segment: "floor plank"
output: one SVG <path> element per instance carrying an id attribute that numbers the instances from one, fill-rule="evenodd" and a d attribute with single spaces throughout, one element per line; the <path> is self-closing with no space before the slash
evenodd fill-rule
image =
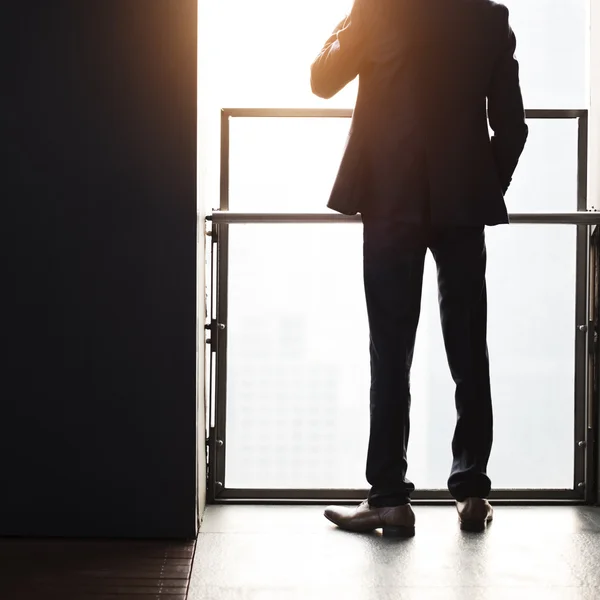
<path id="1" fill-rule="evenodd" d="M 0 600 L 125 600 L 129 598 L 137 600 L 186 600 L 196 542 L 85 540 L 58 540 L 6 539 L 0 539 Z"/>

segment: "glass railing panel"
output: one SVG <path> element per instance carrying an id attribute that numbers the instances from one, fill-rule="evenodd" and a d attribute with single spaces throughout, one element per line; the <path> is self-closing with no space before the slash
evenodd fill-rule
<path id="1" fill-rule="evenodd" d="M 342 156 L 350 124 L 350 118 L 232 117 L 230 121 L 230 153 L 229 210 L 241 212 L 325 212 L 327 202 Z M 510 212 L 560 212 L 577 210 L 577 141 L 578 119 L 529 119 L 530 136 L 507 196 L 507 205 Z"/>
<path id="2" fill-rule="evenodd" d="M 367 487 L 364 474 L 368 436 L 369 394 L 368 331 L 362 279 L 362 228 L 360 224 L 229 225 L 229 270 L 228 274 L 226 488 L 338 489 Z M 489 345 L 495 413 L 495 442 L 489 470 L 496 489 L 568 489 L 573 488 L 575 303 L 575 228 L 570 226 L 515 225 L 488 229 Z M 412 375 L 413 400 L 409 476 L 420 489 L 444 489 L 450 465 L 450 442 L 455 419 L 453 396 L 454 390 L 444 353 L 439 322 L 434 262 L 428 255 L 425 272 L 422 310 Z"/>

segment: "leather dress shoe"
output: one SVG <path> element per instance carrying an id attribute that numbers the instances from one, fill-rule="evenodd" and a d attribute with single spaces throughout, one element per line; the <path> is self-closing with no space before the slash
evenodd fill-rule
<path id="1" fill-rule="evenodd" d="M 358 507 L 352 508 L 340 506 L 329 506 L 325 509 L 324 516 L 342 529 L 355 532 L 369 532 L 381 527 L 384 536 L 405 537 L 411 537 L 415 535 L 415 516 L 410 504 L 391 507 L 371 507 L 366 499 Z"/>
<path id="2" fill-rule="evenodd" d="M 479 532 L 484 530 L 489 522 L 493 521 L 493 509 L 487 499 L 470 497 L 463 501 L 457 501 L 456 505 L 459 517 L 460 529 L 467 531 Z"/>

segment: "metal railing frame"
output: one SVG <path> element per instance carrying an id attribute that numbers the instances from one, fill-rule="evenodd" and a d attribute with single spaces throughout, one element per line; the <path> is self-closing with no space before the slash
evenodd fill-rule
<path id="1" fill-rule="evenodd" d="M 228 315 L 228 242 L 229 226 L 237 224 L 270 224 L 361 223 L 360 215 L 350 217 L 332 212 L 316 213 L 266 213 L 250 212 L 238 213 L 229 211 L 229 179 L 230 119 L 238 117 L 247 118 L 350 118 L 353 110 L 341 109 L 223 109 L 221 115 L 221 179 L 219 208 L 205 218 L 209 226 L 211 275 L 209 323 L 205 326 L 210 332 L 209 344 L 210 348 L 209 374 L 211 390 L 208 419 L 208 502 L 246 502 L 325 503 L 337 501 L 348 502 L 363 499 L 368 490 L 310 489 L 234 489 L 225 487 L 227 329 Z M 576 246 L 576 318 L 574 411 L 575 415 L 575 458 L 573 488 L 565 490 L 494 490 L 490 498 L 502 502 L 593 502 L 596 498 L 594 435 L 597 403 L 595 361 L 597 318 L 594 312 L 596 291 L 593 286 L 597 247 L 591 244 L 592 229 L 600 223 L 600 213 L 587 211 L 587 171 L 588 115 L 587 110 L 527 110 L 527 119 L 573 119 L 578 121 L 577 162 L 577 211 L 557 213 L 512 213 L 509 220 L 513 224 L 536 224 L 571 225 L 577 227 Z M 418 502 L 439 502 L 452 500 L 446 490 L 419 490 L 412 497 Z"/>

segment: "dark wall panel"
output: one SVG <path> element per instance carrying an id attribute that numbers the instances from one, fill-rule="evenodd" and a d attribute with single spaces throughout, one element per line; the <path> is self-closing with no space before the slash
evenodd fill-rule
<path id="1" fill-rule="evenodd" d="M 54 535 L 172 537 L 194 536 L 196 525 L 196 0 L 29 0 L 0 8 L 0 19 L 9 51 L 0 105 L 3 188 L 3 284 L 0 449 L 0 535 Z"/>

